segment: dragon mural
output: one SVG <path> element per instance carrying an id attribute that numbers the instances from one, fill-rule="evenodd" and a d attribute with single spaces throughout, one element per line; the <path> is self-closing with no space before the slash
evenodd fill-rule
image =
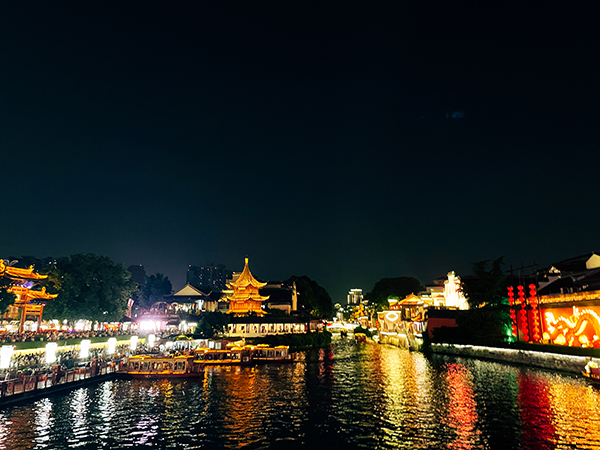
<path id="1" fill-rule="evenodd" d="M 572 313 L 568 318 L 566 315 L 559 315 L 557 310 L 557 318 L 554 312 L 544 312 L 546 329 L 543 336 L 545 340 L 549 340 L 552 344 L 580 347 L 593 347 L 600 348 L 600 317 L 593 309 L 580 309 L 573 306 Z"/>

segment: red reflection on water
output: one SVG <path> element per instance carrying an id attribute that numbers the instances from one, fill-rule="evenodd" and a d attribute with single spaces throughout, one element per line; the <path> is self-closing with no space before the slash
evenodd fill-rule
<path id="1" fill-rule="evenodd" d="M 443 421 L 445 424 L 455 429 L 458 436 L 456 440 L 448 444 L 448 448 L 457 449 L 469 449 L 473 448 L 475 433 L 476 435 L 475 426 L 478 420 L 470 375 L 468 370 L 463 364 L 448 364 L 446 378 L 448 382 L 447 395 L 449 399 L 448 408 L 448 414 Z"/>
<path id="2" fill-rule="evenodd" d="M 556 444 L 552 442 L 555 438 L 555 428 L 552 422 L 553 414 L 550 398 L 548 396 L 548 388 L 547 384 L 544 380 L 525 374 L 520 373 L 517 378 L 519 387 L 518 400 L 520 406 L 522 426 L 522 431 L 521 440 L 523 448 L 546 450 L 556 449 Z"/>

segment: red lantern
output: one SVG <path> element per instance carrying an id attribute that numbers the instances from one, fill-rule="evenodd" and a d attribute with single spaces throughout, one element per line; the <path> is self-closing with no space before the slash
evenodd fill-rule
<path id="1" fill-rule="evenodd" d="M 521 305 L 520 316 L 521 325 L 522 337 L 524 341 L 529 341 L 528 319 L 527 314 L 525 296 L 523 289 L 524 289 L 522 285 L 517 286 L 518 292 L 519 301 Z"/>
<path id="2" fill-rule="evenodd" d="M 515 302 L 513 288 L 514 287 L 510 286 L 508 288 L 508 295 L 509 305 L 511 306 L 510 311 L 510 315 L 512 323 L 511 326 L 512 333 L 515 338 L 518 334 L 516 312 L 514 308 L 513 309 L 514 305 Z"/>
<path id="3" fill-rule="evenodd" d="M 538 311 L 537 307 L 538 307 L 536 295 L 537 295 L 536 288 L 535 284 L 530 284 L 529 287 L 530 298 L 529 301 L 531 305 L 532 309 L 531 313 L 532 315 L 532 334 L 534 342 L 538 342 L 541 340 L 539 319 L 538 315 Z"/>

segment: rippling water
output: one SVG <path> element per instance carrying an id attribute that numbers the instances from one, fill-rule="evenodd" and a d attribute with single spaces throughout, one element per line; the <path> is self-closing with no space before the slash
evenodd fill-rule
<path id="1" fill-rule="evenodd" d="M 248 368 L 230 367 L 207 369 L 198 380 L 174 381 L 119 380 L 105 382 L 0 411 L 0 449 L 131 448 L 197 449 L 202 448 L 277 448 L 289 450 L 300 447 L 353 449 L 432 448 L 469 449 L 600 449 L 600 390 L 585 379 L 496 363 L 442 356 L 427 357 L 390 346 L 371 344 L 359 346 L 348 340 L 335 341 L 330 349 L 301 354 L 302 360 L 290 365 L 266 365 Z"/>

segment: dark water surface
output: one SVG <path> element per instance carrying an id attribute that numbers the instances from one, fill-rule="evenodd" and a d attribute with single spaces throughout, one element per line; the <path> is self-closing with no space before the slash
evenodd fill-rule
<path id="1" fill-rule="evenodd" d="M 600 389 L 583 378 L 482 361 L 440 356 L 430 357 L 389 346 L 370 344 L 359 346 L 349 341 L 335 341 L 330 350 L 302 353 L 303 360 L 289 365 L 266 365 L 254 367 L 230 367 L 207 369 L 198 380 L 174 381 L 115 380 L 101 383 L 30 403 L 0 410 L 0 449 L 134 448 L 189 449 L 207 448 L 350 449 L 440 448 L 463 449 L 600 449 Z"/>

